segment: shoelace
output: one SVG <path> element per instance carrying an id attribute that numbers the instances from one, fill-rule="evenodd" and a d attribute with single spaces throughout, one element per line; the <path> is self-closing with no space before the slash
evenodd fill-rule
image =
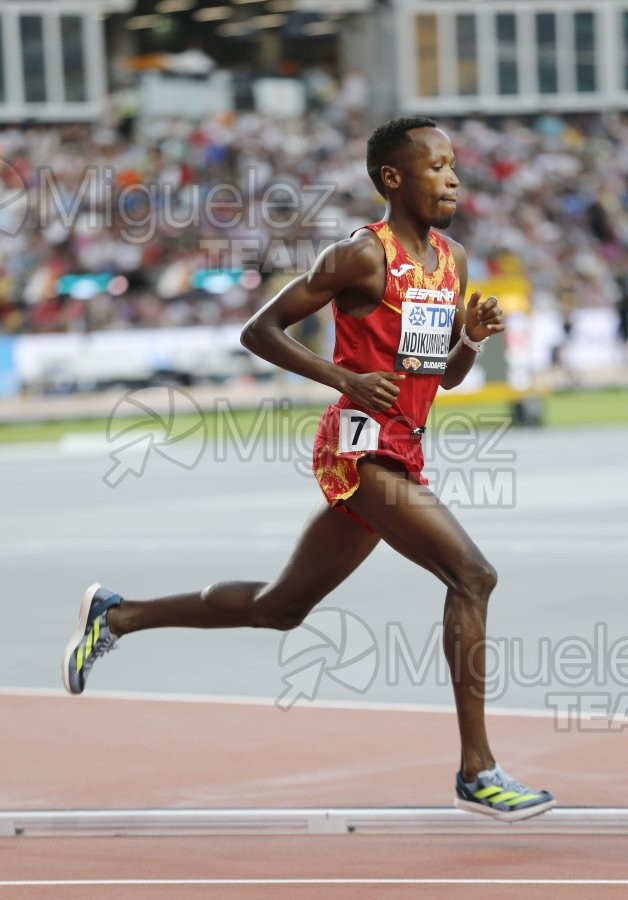
<path id="1" fill-rule="evenodd" d="M 526 793 L 529 789 L 509 776 L 498 766 L 495 775 L 493 776 L 495 781 L 505 790 L 521 793 Z"/>
<path id="2" fill-rule="evenodd" d="M 117 649 L 117 645 L 118 637 L 113 635 L 108 630 L 106 636 L 101 636 L 93 647 L 90 656 L 84 661 L 84 669 L 88 672 L 91 668 L 95 660 L 103 656 L 111 650 Z"/>

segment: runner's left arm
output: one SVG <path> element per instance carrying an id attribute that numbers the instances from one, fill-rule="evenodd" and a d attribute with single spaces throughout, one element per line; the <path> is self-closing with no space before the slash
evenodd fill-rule
<path id="1" fill-rule="evenodd" d="M 471 341 L 477 342 L 505 330 L 502 312 L 495 297 L 490 297 L 485 300 L 481 300 L 481 292 L 475 290 L 465 308 L 465 298 L 468 276 L 468 272 L 466 254 L 463 247 L 455 242 L 450 241 L 450 246 L 457 266 L 460 282 L 460 292 L 455 316 L 446 368 L 440 385 L 445 389 L 450 389 L 460 384 L 469 372 L 478 355 L 476 351 L 464 344 L 459 338 L 463 324 L 466 324 L 466 332 Z"/>

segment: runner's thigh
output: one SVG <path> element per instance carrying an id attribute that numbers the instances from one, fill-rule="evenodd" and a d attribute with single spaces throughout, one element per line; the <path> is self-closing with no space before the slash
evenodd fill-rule
<path id="1" fill-rule="evenodd" d="M 340 584 L 367 558 L 379 541 L 379 535 L 372 533 L 353 519 L 337 510 L 326 505 L 316 511 L 306 524 L 291 556 L 278 578 L 262 592 L 259 599 L 267 603 L 276 601 L 278 606 L 283 607 L 287 601 L 291 608 L 303 615 Z"/>
<path id="2" fill-rule="evenodd" d="M 449 587 L 460 587 L 469 574 L 493 571 L 481 552 L 454 516 L 429 488 L 410 479 L 401 465 L 390 459 L 363 459 L 360 464 L 360 486 L 356 493 L 344 503 L 365 519 L 386 542 L 404 556 L 434 574 Z"/>

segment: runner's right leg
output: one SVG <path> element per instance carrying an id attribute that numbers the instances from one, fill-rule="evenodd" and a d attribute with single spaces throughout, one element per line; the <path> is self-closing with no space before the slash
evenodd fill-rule
<path id="1" fill-rule="evenodd" d="M 297 626 L 316 604 L 348 577 L 370 554 L 380 539 L 351 518 L 326 505 L 309 519 L 288 563 L 274 582 L 222 582 L 211 585 L 198 592 L 146 601 L 122 600 L 121 604 L 109 607 L 107 623 L 112 633 L 118 637 L 136 631 L 162 627 L 221 628 L 249 626 L 287 630 Z"/>

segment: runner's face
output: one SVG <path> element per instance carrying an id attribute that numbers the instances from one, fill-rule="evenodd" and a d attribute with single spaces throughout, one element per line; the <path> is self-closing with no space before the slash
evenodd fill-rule
<path id="1" fill-rule="evenodd" d="M 413 144 L 413 149 L 408 155 L 407 160 L 402 167 L 402 180 L 401 187 L 406 207 L 423 223 L 441 229 L 448 227 L 455 213 L 459 180 L 454 170 L 455 158 L 451 142 L 447 135 L 439 129 L 431 127 L 410 130 L 408 134 Z"/>

